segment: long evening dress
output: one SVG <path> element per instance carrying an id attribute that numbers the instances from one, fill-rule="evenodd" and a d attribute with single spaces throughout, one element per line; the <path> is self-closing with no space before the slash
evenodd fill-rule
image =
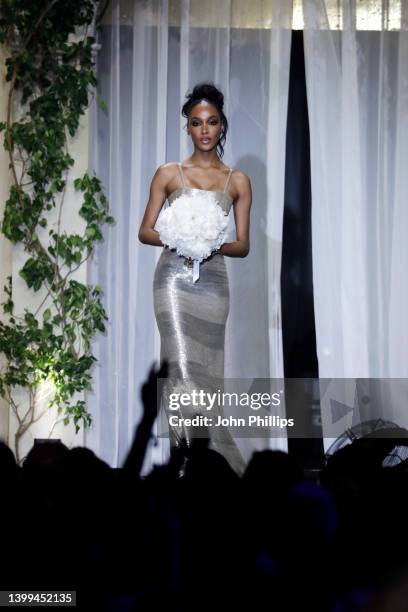
<path id="1" fill-rule="evenodd" d="M 190 392 L 194 389 L 212 393 L 223 390 L 225 329 L 229 310 L 229 286 L 227 270 L 223 254 L 213 254 L 200 264 L 198 281 L 193 283 L 193 270 L 186 259 L 164 246 L 157 264 L 154 276 L 153 294 L 155 314 L 161 340 L 160 358 L 168 360 L 169 370 L 163 394 L 163 408 L 167 416 L 176 415 L 183 418 L 197 416 L 197 407 L 186 406 L 170 410 L 167 401 L 169 393 Z M 210 446 L 222 454 L 238 474 L 242 474 L 246 464 L 227 427 L 209 427 L 207 431 L 211 442 Z M 186 185 L 181 162 L 178 166 L 183 186 L 168 195 L 169 206 L 181 194 L 193 194 L 197 191 L 206 193 L 228 216 L 233 200 L 227 189 L 232 171 L 231 167 L 222 192 L 193 188 Z M 197 434 L 197 427 L 182 425 L 168 427 L 171 446 L 178 445 L 183 437 L 190 446 L 192 438 Z M 199 413 L 209 415 L 216 421 L 221 412 L 219 407 L 214 406 L 210 412 L 203 411 Z"/>

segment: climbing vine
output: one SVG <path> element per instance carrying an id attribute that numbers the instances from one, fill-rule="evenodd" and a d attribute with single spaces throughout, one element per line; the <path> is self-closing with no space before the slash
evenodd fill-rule
<path id="1" fill-rule="evenodd" d="M 102 304 L 100 287 L 76 281 L 75 272 L 91 255 L 97 242 L 103 239 L 102 226 L 115 222 L 109 214 L 108 203 L 99 179 L 87 173 L 73 180 L 73 188 L 81 194 L 79 217 L 74 226 L 80 228 L 77 233 L 68 233 L 62 229 L 61 217 L 70 170 L 74 163 L 67 146 L 68 136 L 73 137 L 77 132 L 81 115 L 85 113 L 96 86 L 95 62 L 96 42 L 88 32 L 95 20 L 99 3 L 89 0 L 53 0 L 37 2 L 30 0 L 2 0 L 0 8 L 0 42 L 6 50 L 6 79 L 9 83 L 6 119 L 0 126 L 9 160 L 12 182 L 1 224 L 1 231 L 13 244 L 21 246 L 25 254 L 25 263 L 19 272 L 29 290 L 35 293 L 41 291 L 41 304 L 34 309 L 26 307 L 23 312 L 15 313 L 11 276 L 5 289 L 7 297 L 2 307 L 6 317 L 0 324 L 0 352 L 3 356 L 0 372 L 0 395 L 8 400 L 17 420 L 15 439 L 16 458 L 20 460 L 19 444 L 24 433 L 54 405 L 57 409 L 57 422 L 74 423 L 76 431 L 91 424 L 91 417 L 83 400 L 75 400 L 75 394 L 91 389 L 91 368 L 96 360 L 91 349 L 91 339 L 98 331 L 104 332 L 107 316 Z M 26 390 L 28 398 L 27 405 L 20 406 L 15 396 L 21 388 Z M 48 398 L 44 405 L 44 392 Z"/>

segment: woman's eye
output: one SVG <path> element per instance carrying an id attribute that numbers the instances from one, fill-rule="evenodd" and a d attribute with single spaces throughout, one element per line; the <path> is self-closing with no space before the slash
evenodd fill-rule
<path id="1" fill-rule="evenodd" d="M 196 127 L 200 125 L 198 122 L 192 122 L 191 126 Z M 218 123 L 218 121 L 216 120 L 210 122 L 210 125 L 217 125 Z"/>

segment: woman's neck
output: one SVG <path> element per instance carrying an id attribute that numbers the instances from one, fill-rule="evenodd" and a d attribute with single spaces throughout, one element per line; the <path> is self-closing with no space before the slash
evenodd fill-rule
<path id="1" fill-rule="evenodd" d="M 194 166 L 198 166 L 202 168 L 209 168 L 213 167 L 217 168 L 220 167 L 220 160 L 217 154 L 213 150 L 208 152 L 194 152 L 191 157 L 186 160 L 186 163 L 189 163 Z"/>

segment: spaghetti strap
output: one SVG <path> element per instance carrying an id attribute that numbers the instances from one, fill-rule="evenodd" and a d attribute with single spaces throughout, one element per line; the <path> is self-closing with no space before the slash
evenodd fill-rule
<path id="1" fill-rule="evenodd" d="M 232 174 L 233 168 L 230 168 L 229 171 L 228 178 L 227 176 L 226 182 L 225 184 L 223 193 L 227 193 L 226 192 L 231 175 Z"/>
<path id="2" fill-rule="evenodd" d="M 182 168 L 181 162 L 178 162 L 178 165 L 181 177 L 183 187 L 185 187 L 185 183 L 184 176 Z"/>

